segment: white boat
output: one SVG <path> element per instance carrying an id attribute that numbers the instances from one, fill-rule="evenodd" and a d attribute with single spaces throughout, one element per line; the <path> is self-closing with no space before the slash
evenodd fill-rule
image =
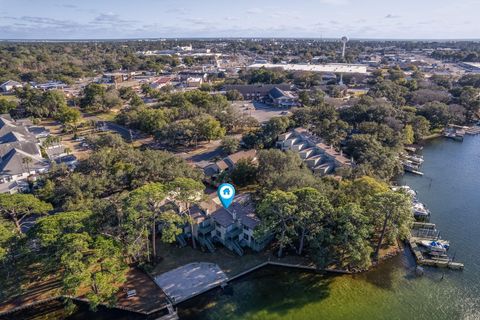
<path id="1" fill-rule="evenodd" d="M 414 216 L 421 217 L 428 217 L 430 214 L 430 212 L 423 203 L 418 202 L 414 202 L 412 208 L 414 215 Z"/>
<path id="2" fill-rule="evenodd" d="M 418 243 L 423 246 L 428 248 L 431 252 L 441 253 L 445 253 L 449 248 L 449 242 L 444 240 L 422 240 L 418 242 Z"/>
<path id="3" fill-rule="evenodd" d="M 417 163 L 422 164 L 424 161 L 423 157 L 415 155 L 410 155 L 406 158 L 409 160 L 415 163 Z"/>
<path id="4" fill-rule="evenodd" d="M 411 187 L 407 185 L 402 185 L 404 186 L 396 186 L 392 187 L 392 190 L 395 191 L 402 191 L 409 195 L 413 198 L 416 198 L 417 193 L 416 192 L 416 191 L 411 188 Z"/>

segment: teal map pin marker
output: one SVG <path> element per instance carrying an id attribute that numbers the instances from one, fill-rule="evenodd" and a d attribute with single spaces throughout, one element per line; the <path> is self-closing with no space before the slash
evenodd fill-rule
<path id="1" fill-rule="evenodd" d="M 217 194 L 224 208 L 227 209 L 231 204 L 234 198 L 235 194 L 235 189 L 232 185 L 227 183 L 223 183 L 218 187 Z"/>

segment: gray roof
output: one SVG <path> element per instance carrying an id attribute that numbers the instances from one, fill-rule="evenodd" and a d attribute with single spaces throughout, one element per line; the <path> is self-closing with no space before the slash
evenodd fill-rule
<path id="1" fill-rule="evenodd" d="M 0 115 L 0 176 L 11 176 L 25 173 L 28 171 L 36 171 L 48 168 L 48 163 L 43 159 L 35 136 L 27 130 L 28 121 L 15 121 L 8 115 Z M 33 160 L 27 165 L 24 161 L 25 158 L 29 158 Z"/>
<path id="2" fill-rule="evenodd" d="M 17 132 L 25 136 L 26 137 L 32 137 L 32 139 L 35 139 L 28 131 L 26 127 L 21 124 L 23 123 L 18 123 L 12 119 L 9 115 L 2 114 L 1 116 L 0 114 L 0 137 L 5 135 L 8 133 L 13 132 Z"/>
<path id="3" fill-rule="evenodd" d="M 37 157 L 33 157 L 29 154 L 18 149 L 14 148 L 2 157 L 0 164 L 0 175 L 8 175 L 8 176 L 20 174 L 27 172 L 27 164 L 23 163 L 23 158 L 30 158 L 33 160 L 28 165 L 28 169 L 31 171 L 48 168 L 48 164 L 41 158 Z"/>
<path id="4" fill-rule="evenodd" d="M 281 97 L 286 96 L 286 95 L 283 90 L 282 90 L 277 87 L 273 87 L 269 92 L 269 96 L 273 99 L 277 99 Z"/>
<path id="5" fill-rule="evenodd" d="M 244 97 L 248 94 L 253 95 L 251 94 L 267 96 L 273 88 L 278 88 L 286 91 L 291 90 L 292 85 L 288 84 L 252 84 L 248 85 L 225 85 L 223 88 L 225 91 L 236 90 L 240 92 Z"/>
<path id="6" fill-rule="evenodd" d="M 4 156 L 13 149 L 17 149 L 22 151 L 26 153 L 30 156 L 40 157 L 41 155 L 40 150 L 37 144 L 37 143 L 29 141 L 13 141 L 15 142 L 5 143 L 0 143 L 0 157 Z"/>
<path id="7" fill-rule="evenodd" d="M 234 223 L 233 214 L 237 216 L 235 217 L 244 225 L 252 229 L 256 227 L 260 222 L 259 218 L 255 215 L 255 208 L 252 202 L 248 199 L 248 195 L 242 195 L 238 196 L 231 205 L 228 209 L 222 207 L 213 212 L 211 215 L 215 222 L 219 223 L 221 226 L 226 227 Z M 244 201 L 242 204 L 242 200 Z"/>
<path id="8" fill-rule="evenodd" d="M 211 164 L 203 169 L 204 175 L 207 177 L 211 177 L 219 173 L 220 171 L 220 169 L 217 164 Z"/>
<path id="9" fill-rule="evenodd" d="M 65 151 L 66 147 L 65 146 L 61 144 L 56 144 L 58 145 L 51 146 L 45 149 L 45 151 L 50 159 L 54 159 L 60 156 L 65 155 L 66 152 Z"/>

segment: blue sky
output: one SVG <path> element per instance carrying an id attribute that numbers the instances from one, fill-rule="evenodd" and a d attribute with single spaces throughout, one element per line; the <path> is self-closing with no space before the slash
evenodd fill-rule
<path id="1" fill-rule="evenodd" d="M 178 37 L 338 37 L 345 34 L 352 38 L 442 39 L 465 39 L 480 38 L 480 21 L 478 17 L 480 10 L 480 0 L 294 0 L 234 0 L 83 0 L 79 1 L 67 0 L 0 0 L 0 39 L 19 38 L 26 39 L 53 38 L 127 38 L 148 37 L 153 38 Z"/>

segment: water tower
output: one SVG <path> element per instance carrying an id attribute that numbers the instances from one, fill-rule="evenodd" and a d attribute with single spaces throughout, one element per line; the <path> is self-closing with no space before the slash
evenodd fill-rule
<path id="1" fill-rule="evenodd" d="M 341 39 L 342 44 L 343 42 L 342 55 L 342 59 L 346 58 L 345 57 L 346 44 L 348 41 L 349 40 L 347 36 L 343 36 Z"/>
<path id="2" fill-rule="evenodd" d="M 345 60 L 345 56 L 346 44 L 348 41 L 349 40 L 347 36 L 343 36 L 341 39 L 342 44 L 343 42 L 342 53 L 342 62 L 346 61 Z M 339 84 L 342 85 L 343 85 L 343 73 L 340 74 L 340 79 Z"/>

